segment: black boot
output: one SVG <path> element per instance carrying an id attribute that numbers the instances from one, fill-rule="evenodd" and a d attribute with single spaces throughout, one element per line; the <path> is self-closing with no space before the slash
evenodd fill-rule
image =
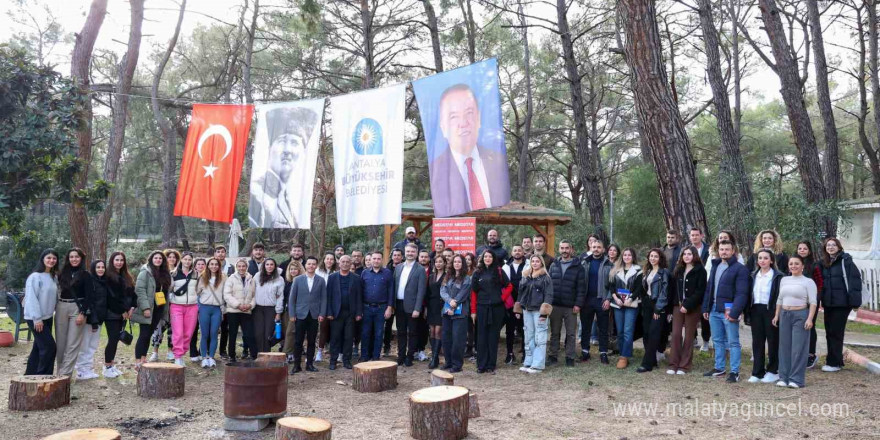
<path id="1" fill-rule="evenodd" d="M 432 350 L 431 359 L 428 366 L 429 369 L 436 369 L 439 364 L 439 349 L 440 343 L 439 345 L 440 340 L 431 337 L 430 342 Z"/>

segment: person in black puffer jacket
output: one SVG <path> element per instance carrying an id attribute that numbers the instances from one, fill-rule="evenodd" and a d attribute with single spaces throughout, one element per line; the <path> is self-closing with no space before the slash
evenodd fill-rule
<path id="1" fill-rule="evenodd" d="M 90 268 L 90 283 L 87 290 L 89 310 L 85 320 L 89 327 L 84 331 L 83 340 L 77 359 L 76 367 L 78 380 L 98 378 L 93 367 L 94 356 L 99 344 L 100 336 L 100 328 L 107 316 L 107 299 L 109 295 L 109 288 L 106 275 L 106 263 L 102 260 L 94 260 Z"/>
<path id="2" fill-rule="evenodd" d="M 845 328 L 850 311 L 861 306 L 862 282 L 860 273 L 849 254 L 845 253 L 840 241 L 836 238 L 830 238 L 825 241 L 822 269 L 823 288 L 821 294 L 821 301 L 824 311 L 824 317 L 828 352 L 825 365 L 822 370 L 828 372 L 837 372 L 844 366 L 843 353 L 843 344 Z"/>
<path id="3" fill-rule="evenodd" d="M 559 361 L 557 357 L 559 350 L 561 330 L 564 325 L 566 331 L 565 346 L 566 366 L 574 366 L 577 323 L 579 313 L 586 300 L 586 275 L 585 270 L 578 259 L 572 256 L 573 249 L 570 242 L 562 240 L 559 245 L 560 257 L 551 263 L 548 272 L 553 282 L 553 308 L 550 318 L 550 339 L 547 352 L 547 364 L 552 365 Z"/>

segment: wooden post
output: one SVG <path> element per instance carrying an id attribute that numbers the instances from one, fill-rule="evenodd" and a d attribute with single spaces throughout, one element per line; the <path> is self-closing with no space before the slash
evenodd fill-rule
<path id="1" fill-rule="evenodd" d="M 70 376 L 35 375 L 28 375 L 11 378 L 9 390 L 8 405 L 9 410 L 18 411 L 30 411 L 55 409 L 70 404 Z"/>
<path id="2" fill-rule="evenodd" d="M 411 394 L 410 399 L 410 435 L 416 440 L 455 440 L 467 437 L 468 431 L 469 391 L 465 388 L 457 386 L 439 386 L 421 389 Z"/>
<path id="3" fill-rule="evenodd" d="M 331 439 L 332 425 L 328 421 L 316 418 L 302 417 L 286 417 L 276 421 L 276 427 L 275 440 L 327 440 Z"/>
<path id="4" fill-rule="evenodd" d="M 555 229 L 556 227 L 555 223 L 548 222 L 547 227 L 547 252 L 551 257 L 555 257 L 555 252 L 557 248 L 556 245 Z"/>
<path id="5" fill-rule="evenodd" d="M 162 399 L 183 397 L 185 388 L 185 367 L 180 365 L 154 362 L 141 365 L 137 377 L 137 395 L 146 398 L 155 398 Z"/>
<path id="6" fill-rule="evenodd" d="M 44 437 L 43 440 L 120 440 L 121 436 L 119 432 L 113 429 L 101 428 L 91 428 L 87 429 L 79 429 L 67 431 Z"/>
<path id="7" fill-rule="evenodd" d="M 384 237 L 383 260 L 383 265 L 387 265 L 387 264 L 390 259 L 390 255 L 392 247 L 392 236 L 395 231 L 399 228 L 399 225 L 389 225 L 387 223 L 384 227 Z"/>

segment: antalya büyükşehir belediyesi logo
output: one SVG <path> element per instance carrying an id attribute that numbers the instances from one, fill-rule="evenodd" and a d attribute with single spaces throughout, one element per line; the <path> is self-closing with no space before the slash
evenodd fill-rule
<path id="1" fill-rule="evenodd" d="M 364 118 L 359 121 L 355 127 L 352 136 L 352 144 L 356 153 L 360 155 L 379 155 L 383 154 L 383 145 L 382 128 L 376 120 L 369 118 Z"/>

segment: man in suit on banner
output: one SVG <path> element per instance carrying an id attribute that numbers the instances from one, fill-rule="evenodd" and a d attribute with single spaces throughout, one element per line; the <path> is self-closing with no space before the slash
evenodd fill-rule
<path id="1" fill-rule="evenodd" d="M 467 84 L 456 84 L 446 89 L 440 97 L 439 106 L 439 128 L 450 147 L 441 153 L 429 164 L 433 203 L 435 215 L 442 217 L 457 215 L 476 210 L 506 205 L 510 199 L 508 168 L 505 151 L 498 151 L 483 147 L 477 143 L 481 126 L 480 112 L 475 94 Z"/>

